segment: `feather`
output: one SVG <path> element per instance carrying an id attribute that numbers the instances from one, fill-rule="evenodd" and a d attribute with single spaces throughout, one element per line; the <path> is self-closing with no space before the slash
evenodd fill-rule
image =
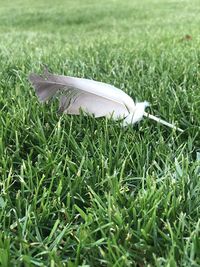
<path id="1" fill-rule="evenodd" d="M 131 97 L 121 90 L 109 84 L 92 80 L 61 75 L 50 74 L 46 68 L 43 75 L 31 74 L 28 78 L 35 89 L 38 97 L 41 102 L 45 102 L 60 93 L 59 111 L 68 114 L 77 115 L 81 114 L 81 110 L 86 113 L 94 115 L 94 117 L 102 117 L 104 116 L 116 120 L 123 119 L 123 125 L 134 124 L 139 121 L 145 116 L 177 130 L 182 131 L 181 129 L 158 118 L 145 112 L 145 108 L 149 105 L 146 101 L 139 103 L 135 103 Z"/>

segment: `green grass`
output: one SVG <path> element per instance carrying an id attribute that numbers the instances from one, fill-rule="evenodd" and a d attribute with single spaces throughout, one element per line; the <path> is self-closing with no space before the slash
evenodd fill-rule
<path id="1" fill-rule="evenodd" d="M 97 1 L 87 0 L 63 1 L 23 0 L 1 1 L 0 6 L 0 213 L 0 266 L 130 266 L 191 266 L 195 267 L 200 266 L 200 119 L 200 6 L 198 0 L 170 1 L 149 0 L 144 1 L 134 0 Z M 139 101 L 146 100 L 151 103 L 150 112 L 176 124 L 186 131 L 181 134 L 144 118 L 136 127 L 121 128 L 119 123 L 104 119 L 95 119 L 90 117 L 59 115 L 57 111 L 58 105 L 56 101 L 46 105 L 41 105 L 27 79 L 29 72 L 41 72 L 43 62 L 55 73 L 90 78 L 113 84 L 120 88 Z M 186 34 L 192 35 L 191 41 L 183 39 Z"/>

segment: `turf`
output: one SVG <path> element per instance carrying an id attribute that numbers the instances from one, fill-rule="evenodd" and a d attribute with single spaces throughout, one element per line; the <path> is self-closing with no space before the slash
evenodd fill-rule
<path id="1" fill-rule="evenodd" d="M 0 266 L 139 266 L 200 266 L 200 123 L 200 32 L 199 1 L 191 0 L 150 0 L 146 1 L 132 0 L 95 1 L 89 0 L 47 1 L 43 0 L 29 1 L 0 1 L 0 9 L 0 194 Z M 176 124 L 184 130 L 182 134 L 145 119 L 134 127 L 121 128 L 119 123 L 104 119 L 96 119 L 91 117 L 62 115 L 57 113 L 58 103 L 54 101 L 48 105 L 41 105 L 27 79 L 29 72 L 42 73 L 42 64 L 47 64 L 54 73 L 78 76 L 110 83 L 120 88 L 139 101 L 146 100 L 151 103 L 150 112 Z"/>

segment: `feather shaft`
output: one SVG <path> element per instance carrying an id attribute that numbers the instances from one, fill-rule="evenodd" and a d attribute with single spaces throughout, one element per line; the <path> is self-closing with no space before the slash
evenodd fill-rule
<path id="1" fill-rule="evenodd" d="M 182 132 L 184 131 L 180 128 L 179 128 L 172 124 L 166 121 L 155 116 L 148 113 L 144 112 L 144 116 L 151 119 L 155 121 L 171 128 L 177 130 L 181 132 Z"/>

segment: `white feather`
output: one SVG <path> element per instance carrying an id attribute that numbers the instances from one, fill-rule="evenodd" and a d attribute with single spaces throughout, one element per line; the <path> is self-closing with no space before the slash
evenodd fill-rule
<path id="1" fill-rule="evenodd" d="M 182 130 L 166 122 L 146 113 L 145 112 L 145 108 L 149 105 L 146 101 L 139 103 L 134 103 L 133 99 L 121 90 L 111 85 L 101 82 L 80 78 L 51 74 L 46 70 L 43 75 L 40 76 L 35 74 L 30 74 L 29 79 L 36 90 L 38 97 L 41 102 L 44 102 L 48 100 L 59 92 L 61 93 L 60 98 L 60 111 L 69 114 L 77 115 L 81 113 L 81 110 L 96 117 L 111 117 L 116 120 L 123 119 L 123 125 L 134 124 L 142 119 L 144 115 L 171 127 L 182 131 Z"/>

